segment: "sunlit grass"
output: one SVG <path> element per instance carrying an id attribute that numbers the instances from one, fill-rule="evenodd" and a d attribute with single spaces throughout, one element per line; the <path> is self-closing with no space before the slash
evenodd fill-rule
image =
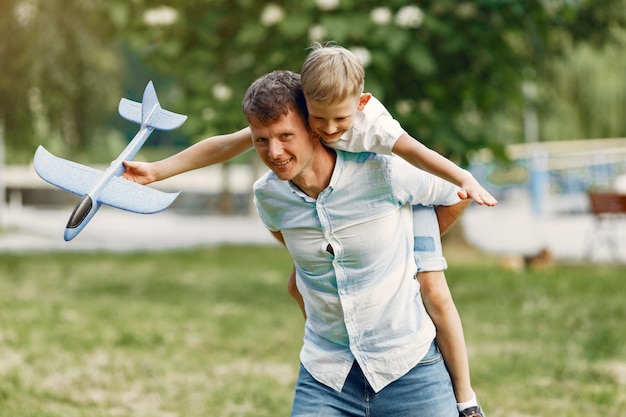
<path id="1" fill-rule="evenodd" d="M 294 302 L 287 295 L 285 282 L 292 265 L 285 250 L 278 247 L 228 246 L 184 251 L 126 254 L 0 254 L 0 417 L 145 416 L 166 417 L 225 416 L 286 416 L 290 409 L 302 336 L 302 319 Z M 469 350 L 474 386 L 489 416 L 594 416 L 619 415 L 626 407 L 626 311 L 624 300 L 625 267 L 563 266 L 534 271 L 510 271 L 498 268 L 494 262 L 479 262 L 452 262 L 446 274 L 463 319 Z"/>
<path id="2" fill-rule="evenodd" d="M 626 273 L 625 267 L 561 266 L 545 270 L 516 272 L 497 268 L 485 268 L 474 266 L 454 266 L 448 272 L 452 290 L 463 320 L 469 349 L 474 385 L 491 416 L 595 416 L 618 415 L 626 404 L 626 308 L 623 301 Z"/>
<path id="3" fill-rule="evenodd" d="M 0 415 L 13 416 L 207 416 L 274 416 L 288 414 L 298 362 L 302 318 L 285 291 L 285 283 L 290 267 L 285 250 L 268 248 L 238 247 L 152 254 L 112 255 L 105 254 L 1 256 L 0 303 Z"/>

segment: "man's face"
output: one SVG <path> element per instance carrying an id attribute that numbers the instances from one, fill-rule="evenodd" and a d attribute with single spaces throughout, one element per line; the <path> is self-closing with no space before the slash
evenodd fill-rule
<path id="1" fill-rule="evenodd" d="M 351 97 L 331 103 L 327 103 L 306 99 L 307 108 L 309 115 L 308 121 L 311 128 L 315 133 L 319 135 L 323 142 L 328 143 L 333 143 L 338 141 L 348 129 L 352 126 L 356 112 L 363 109 L 371 96 L 370 94 L 364 94 L 356 97 Z"/>
<path id="2" fill-rule="evenodd" d="M 297 113 L 292 110 L 278 120 L 267 125 L 255 124 L 249 125 L 255 150 L 263 162 L 282 180 L 294 180 L 306 173 L 310 166 L 314 151 L 314 138 L 302 119 Z"/>

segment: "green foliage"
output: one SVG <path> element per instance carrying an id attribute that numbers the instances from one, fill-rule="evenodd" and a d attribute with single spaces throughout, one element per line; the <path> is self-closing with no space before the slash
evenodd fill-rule
<path id="1" fill-rule="evenodd" d="M 0 60 L 2 67 L 0 78 L 0 123 L 4 124 L 7 147 L 13 162 L 31 159 L 37 142 L 46 142 L 52 149 L 63 150 L 70 148 L 84 150 L 87 143 L 100 129 L 100 124 L 107 113 L 114 110 L 116 101 L 110 99 L 116 95 L 116 76 L 118 69 L 118 62 L 109 42 L 112 33 L 107 22 L 99 19 L 99 6 L 88 0 L 76 0 L 67 2 L 6 0 L 0 3 Z"/>
<path id="2" fill-rule="evenodd" d="M 587 43 L 574 48 L 568 55 L 552 62 L 546 79 L 541 88 L 543 93 L 539 103 L 542 119 L 542 138 L 564 139 L 626 137 L 626 125 L 624 115 L 626 110 L 626 57 L 623 53 L 626 42 L 626 30 L 614 30 L 615 40 L 598 49 Z"/>
<path id="3" fill-rule="evenodd" d="M 626 0 L 541 1 L 537 0 L 424 0 L 415 4 L 402 0 L 378 1 L 322 0 L 259 2 L 248 0 L 171 0 L 164 7 L 145 0 L 94 2 L 86 0 L 58 1 L 6 0 L 0 3 L 0 62 L 4 63 L 0 80 L 0 124 L 4 124 L 10 162 L 27 161 L 36 144 L 43 143 L 58 153 L 90 152 L 104 162 L 109 152 L 133 133 L 130 125 L 121 123 L 115 109 L 120 96 L 136 99 L 149 79 L 154 79 L 164 106 L 191 116 L 181 129 L 164 137 L 162 142 L 184 144 L 210 135 L 237 130 L 245 124 L 239 106 L 247 86 L 260 75 L 275 69 L 299 70 L 312 41 L 333 41 L 359 52 L 366 64 L 366 89 L 379 97 L 409 132 L 435 150 L 463 163 L 468 151 L 486 146 L 495 149 L 522 139 L 522 82 L 551 83 L 553 70 L 568 73 L 570 58 L 563 58 L 564 65 L 552 64 L 583 42 L 594 51 L 605 45 L 617 28 L 625 28 Z M 590 137 L 608 132 L 604 122 L 581 123 Z M 557 91 L 540 105 L 551 111 L 553 100 L 569 100 L 574 91 Z M 555 118 L 580 113 L 581 109 L 559 110 L 548 116 Z M 558 128 L 546 127 L 546 135 L 559 136 Z M 603 72 L 618 71 L 605 65 Z M 588 100 L 586 96 L 575 96 L 575 100 Z"/>
<path id="4" fill-rule="evenodd" d="M 503 139 L 488 129 L 503 112 L 522 114 L 521 83 L 537 74 L 542 74 L 549 59 L 562 53 L 566 46 L 580 39 L 602 44 L 609 32 L 601 27 L 611 22 L 623 26 L 624 12 L 600 13 L 596 9 L 616 9 L 622 0 L 606 3 L 601 8 L 597 2 L 477 1 L 436 0 L 420 2 L 418 7 L 403 1 L 390 1 L 384 6 L 372 1 L 320 1 L 280 2 L 268 4 L 214 1 L 209 7 L 199 6 L 197 2 L 179 1 L 172 5 L 180 16 L 172 25 L 142 29 L 140 48 L 146 51 L 145 61 L 158 70 L 172 75 L 183 91 L 188 114 L 204 114 L 205 120 L 192 121 L 185 129 L 191 136 L 197 138 L 240 128 L 243 122 L 239 112 L 240 101 L 246 88 L 255 78 L 272 69 L 287 69 L 298 71 L 306 53 L 306 46 L 313 41 L 333 41 L 364 54 L 366 67 L 366 89 L 379 97 L 408 131 L 431 147 L 462 162 L 468 150 L 486 147 L 497 148 L 522 138 L 521 123 Z M 232 94 L 227 98 L 218 98 L 214 86 L 228 86 Z M 174 49 L 167 46 L 174 38 L 178 46 Z"/>

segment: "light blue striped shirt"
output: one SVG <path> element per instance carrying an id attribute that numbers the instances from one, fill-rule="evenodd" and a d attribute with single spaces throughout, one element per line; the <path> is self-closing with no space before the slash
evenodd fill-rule
<path id="1" fill-rule="evenodd" d="M 425 355 L 435 335 L 435 329 L 424 308 L 419 291 L 413 254 L 413 233 L 410 204 L 452 205 L 458 202 L 457 187 L 412 166 L 400 158 L 368 153 L 352 153 L 337 151 L 337 159 L 329 185 L 316 199 L 309 197 L 291 182 L 280 180 L 270 171 L 254 184 L 255 202 L 262 221 L 269 230 L 281 232 L 296 267 L 296 283 L 304 299 L 307 316 L 303 346 L 300 356 L 303 366 L 320 382 L 338 391 L 342 388 L 353 362 L 357 361 L 373 389 L 377 392 L 412 369 Z"/>

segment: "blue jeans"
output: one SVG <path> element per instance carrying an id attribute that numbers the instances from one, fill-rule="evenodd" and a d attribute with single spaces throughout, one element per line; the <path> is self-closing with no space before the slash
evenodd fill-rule
<path id="1" fill-rule="evenodd" d="M 414 257 L 418 268 L 418 272 L 437 271 L 442 271 L 447 269 L 447 263 L 443 256 L 439 226 L 436 213 L 433 206 L 414 205 L 412 208 L 413 224 L 414 242 Z"/>
<path id="2" fill-rule="evenodd" d="M 405 375 L 387 386 L 377 393 L 373 391 L 355 361 L 341 392 L 336 391 L 316 381 L 301 364 L 291 416 L 298 417 L 459 417 L 450 378 L 440 353 L 434 343 L 421 362 Z"/>

